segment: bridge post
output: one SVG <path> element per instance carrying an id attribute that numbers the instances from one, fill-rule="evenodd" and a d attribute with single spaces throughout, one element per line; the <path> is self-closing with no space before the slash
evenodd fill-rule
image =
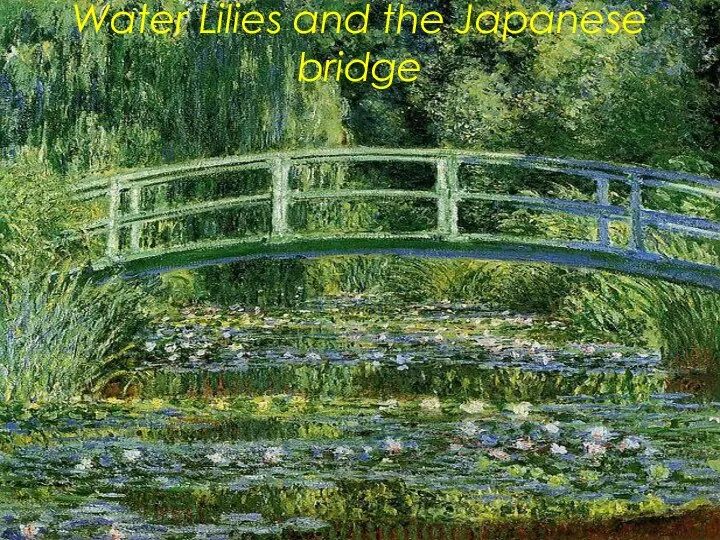
<path id="1" fill-rule="evenodd" d="M 610 235 L 609 226 L 610 220 L 606 216 L 601 216 L 598 220 L 598 242 L 604 247 L 610 246 Z M 601 205 L 609 205 L 609 180 L 606 178 L 596 178 L 597 186 L 597 202 Z"/>
<path id="2" fill-rule="evenodd" d="M 289 179 L 292 163 L 286 159 L 278 158 L 271 162 L 272 182 L 272 236 L 281 237 L 289 232 L 288 218 L 288 214 L 290 202 L 289 183 Z"/>
<path id="3" fill-rule="evenodd" d="M 459 164 L 455 156 L 451 157 L 440 158 L 436 163 L 437 169 L 437 176 L 436 191 L 438 198 L 438 219 L 437 230 L 440 235 L 447 236 L 457 236 L 459 231 L 458 224 L 458 205 L 459 185 L 458 178 Z"/>
<path id="4" fill-rule="evenodd" d="M 636 251 L 645 251 L 644 235 L 642 219 L 642 213 L 643 209 L 642 204 L 641 179 L 633 175 L 631 179 L 630 208 L 631 228 L 629 246 L 630 249 Z"/>
<path id="5" fill-rule="evenodd" d="M 137 186 L 130 189 L 130 211 L 133 216 L 140 214 L 141 208 L 141 188 Z M 134 253 L 140 250 L 141 231 L 142 227 L 141 223 L 132 223 L 131 230 L 130 248 Z"/>
<path id="6" fill-rule="evenodd" d="M 108 193 L 109 197 L 109 205 L 107 225 L 107 230 L 106 257 L 112 260 L 119 254 L 120 238 L 118 220 L 120 211 L 121 193 L 121 187 L 118 179 L 115 177 L 110 179 L 110 184 Z"/>

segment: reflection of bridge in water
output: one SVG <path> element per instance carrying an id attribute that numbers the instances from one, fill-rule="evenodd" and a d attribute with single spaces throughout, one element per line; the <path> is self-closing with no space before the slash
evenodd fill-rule
<path id="1" fill-rule="evenodd" d="M 648 228 L 696 239 L 720 241 L 720 222 L 703 217 L 646 208 L 643 198 L 647 190 L 681 193 L 704 203 L 705 208 L 716 209 L 720 193 L 720 181 L 691 175 L 597 162 L 448 150 L 346 148 L 287 152 L 214 159 L 87 180 L 76 188 L 79 201 L 106 200 L 105 219 L 84 228 L 90 236 L 102 239 L 104 255 L 95 264 L 96 268 L 119 264 L 130 273 L 160 272 L 178 268 L 208 265 L 256 257 L 282 257 L 380 253 L 440 257 L 455 257 L 524 262 L 544 262 L 573 267 L 609 270 L 693 284 L 720 290 L 720 267 L 663 255 L 647 247 Z M 323 229 L 304 230 L 293 223 L 293 209 L 300 204 L 320 207 L 329 203 L 351 201 L 424 203 L 432 206 L 432 225 L 421 230 L 400 230 L 403 223 L 377 231 L 358 231 L 333 225 Z M 595 221 L 594 239 L 585 241 L 527 238 L 495 233 L 475 233 L 463 225 L 463 215 L 473 203 L 508 204 L 533 211 L 561 213 Z M 303 188 L 292 184 L 298 169 L 337 164 L 339 168 L 361 163 L 424 164 L 434 167 L 435 184 L 432 188 L 396 189 Z M 464 168 L 501 166 L 547 172 L 594 181 L 594 197 L 588 201 L 494 193 L 463 186 L 460 178 Z M 148 231 L 152 225 L 237 209 L 248 211 L 265 209 L 268 216 L 258 228 L 240 236 L 185 240 L 165 245 L 153 245 Z M 267 175 L 267 185 L 259 193 L 194 201 L 160 209 L 146 208 L 147 191 L 157 187 L 243 174 L 246 170 Z M 620 204 L 612 204 L 610 185 L 622 185 L 628 194 Z M 615 239 L 611 224 L 624 224 L 624 240 Z"/>

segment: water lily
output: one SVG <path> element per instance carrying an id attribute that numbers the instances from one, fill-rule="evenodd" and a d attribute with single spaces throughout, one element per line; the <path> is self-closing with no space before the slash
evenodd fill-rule
<path id="1" fill-rule="evenodd" d="M 342 460 L 346 459 L 354 454 L 354 452 L 352 449 L 342 446 L 337 446 L 333 451 L 334 458 L 338 460 Z"/>
<path id="2" fill-rule="evenodd" d="M 460 410 L 468 414 L 478 414 L 484 412 L 485 408 L 485 404 L 481 401 L 477 400 L 473 400 L 460 405 Z"/>
<path id="3" fill-rule="evenodd" d="M 480 438 L 481 443 L 485 446 L 490 447 L 498 446 L 500 439 L 498 436 L 490 434 L 483 434 Z"/>
<path id="4" fill-rule="evenodd" d="M 627 437 L 622 440 L 618 446 L 618 449 L 623 452 L 628 450 L 632 451 L 639 450 L 642 446 L 642 441 L 639 437 Z"/>
<path id="5" fill-rule="evenodd" d="M 522 439 L 518 439 L 515 443 L 515 448 L 526 451 L 532 450 L 534 446 L 534 442 L 531 440 L 527 438 L 520 438 Z"/>
<path id="6" fill-rule="evenodd" d="M 567 449 L 565 446 L 557 444 L 558 443 L 552 443 L 550 448 L 550 452 L 554 455 L 566 455 L 567 453 Z"/>
<path id="7" fill-rule="evenodd" d="M 503 450 L 499 449 L 490 449 L 492 450 L 488 450 L 488 454 L 492 457 L 501 461 L 509 461 L 511 458 L 510 454 L 509 454 Z"/>
<path id="8" fill-rule="evenodd" d="M 89 470 L 93 468 L 93 463 L 92 458 L 89 457 L 85 457 L 80 460 L 82 461 L 75 466 L 75 470 L 80 471 L 85 471 Z"/>
<path id="9" fill-rule="evenodd" d="M 396 455 L 401 453 L 403 449 L 403 445 L 401 441 L 391 438 L 387 438 L 382 444 L 382 448 L 387 452 L 392 455 Z"/>
<path id="10" fill-rule="evenodd" d="M 607 428 L 603 426 L 596 426 L 591 429 L 589 433 L 592 439 L 596 441 L 604 441 L 608 440 L 611 436 L 611 431 Z"/>
<path id="11" fill-rule="evenodd" d="M 410 362 L 413 358 L 411 355 L 403 354 L 397 354 L 395 358 L 395 362 L 400 365 L 404 365 Z"/>
<path id="12" fill-rule="evenodd" d="M 40 525 L 36 523 L 28 523 L 21 526 L 22 536 L 28 539 L 35 539 L 40 532 Z"/>
<path id="13" fill-rule="evenodd" d="M 560 428 L 558 424 L 554 422 L 553 423 L 549 423 L 544 425 L 544 428 L 549 434 L 556 435 L 560 433 Z"/>
<path id="14" fill-rule="evenodd" d="M 437 411 L 441 409 L 441 404 L 440 400 L 436 397 L 432 397 L 424 399 L 420 403 L 420 408 L 431 411 Z"/>
<path id="15" fill-rule="evenodd" d="M 146 351 L 151 352 L 153 352 L 157 347 L 157 343 L 155 342 L 149 341 L 145 343 L 145 347 Z"/>
<path id="16" fill-rule="evenodd" d="M 382 410 L 395 409 L 399 407 L 399 403 L 397 399 L 391 399 L 386 401 L 378 403 L 380 410 Z"/>
<path id="17" fill-rule="evenodd" d="M 583 444 L 586 454 L 592 457 L 597 457 L 602 456 L 606 454 L 606 448 L 601 444 L 597 442 L 593 441 L 583 442 Z"/>
<path id="18" fill-rule="evenodd" d="M 212 454 L 204 456 L 216 466 L 223 466 L 228 464 L 229 460 L 223 453 L 218 451 Z"/>
<path id="19" fill-rule="evenodd" d="M 269 447 L 265 452 L 263 456 L 263 463 L 270 465 L 274 465 L 279 464 L 282 460 L 285 454 L 284 450 L 279 447 Z"/>
<path id="20" fill-rule="evenodd" d="M 470 438 L 475 436 L 482 431 L 474 422 L 470 421 L 463 421 L 458 424 L 458 430 L 462 436 Z"/>
<path id="21" fill-rule="evenodd" d="M 520 402 L 522 403 L 508 405 L 508 409 L 517 416 L 525 418 L 528 417 L 532 408 L 532 404 L 525 402 Z"/>
<path id="22" fill-rule="evenodd" d="M 669 468 L 661 464 L 656 464 L 658 465 L 653 465 L 648 468 L 647 473 L 650 479 L 654 481 L 663 481 L 668 479 L 671 472 Z"/>
<path id="23" fill-rule="evenodd" d="M 551 354 L 543 353 L 537 356 L 537 360 L 540 362 L 545 366 L 549 365 L 553 360 L 554 362 L 554 358 Z"/>
<path id="24" fill-rule="evenodd" d="M 129 449 L 131 450 L 126 450 L 123 452 L 123 456 L 126 461 L 133 462 L 137 461 L 142 455 L 142 451 L 135 449 Z"/>
<path id="25" fill-rule="evenodd" d="M 717 423 L 720 423 L 720 417 L 711 417 L 710 416 L 709 421 Z"/>
<path id="26" fill-rule="evenodd" d="M 582 348 L 582 350 L 583 354 L 588 355 L 592 355 L 596 353 L 596 347 L 592 346 L 593 345 L 589 345 Z"/>

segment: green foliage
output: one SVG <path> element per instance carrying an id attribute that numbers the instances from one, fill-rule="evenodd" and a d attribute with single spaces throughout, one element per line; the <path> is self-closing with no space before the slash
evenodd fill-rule
<path id="1" fill-rule="evenodd" d="M 0 191 L 3 195 L 0 199 L 0 291 L 10 295 L 10 282 L 13 276 L 22 275 L 31 267 L 41 267 L 61 261 L 68 253 L 69 244 L 60 238 L 62 230 L 71 223 L 72 215 L 68 206 L 60 202 L 65 198 L 64 182 L 51 174 L 38 162 L 37 154 L 27 150 L 10 168 L 0 168 Z"/>
<path id="2" fill-rule="evenodd" d="M 5 401 L 44 401 L 70 398 L 90 389 L 90 384 L 100 376 L 114 355 L 124 350 L 131 344 L 136 332 L 145 322 L 139 311 L 144 302 L 144 295 L 141 289 L 113 281 L 101 286 L 81 275 L 53 274 L 30 275 L 13 283 L 13 297 L 0 307 L 0 397 Z"/>
<path id="3" fill-rule="evenodd" d="M 0 56 L 0 148 L 11 156 L 25 146 L 38 148 L 56 171 L 88 171 L 254 151 L 269 148 L 339 144 L 344 135 L 340 122 L 342 107 L 336 87 L 323 85 L 303 87 L 294 83 L 291 61 L 300 44 L 290 36 L 280 40 L 258 35 L 251 39 L 240 36 L 200 36 L 194 27 L 177 39 L 157 39 L 149 34 L 118 37 L 109 33 L 77 32 L 74 10 L 65 3 L 26 3 L 13 1 L 1 11 L 0 48 L 8 53 Z M 171 9 L 182 7 L 183 3 L 168 0 L 157 3 Z M 114 9 L 135 4 L 130 1 L 113 3 Z"/>
<path id="4" fill-rule="evenodd" d="M 567 296 L 563 309 L 586 339 L 611 339 L 633 344 L 646 344 L 661 348 L 663 357 L 670 367 L 700 369 L 716 374 L 720 372 L 720 294 L 658 281 L 595 273 L 573 296 Z"/>

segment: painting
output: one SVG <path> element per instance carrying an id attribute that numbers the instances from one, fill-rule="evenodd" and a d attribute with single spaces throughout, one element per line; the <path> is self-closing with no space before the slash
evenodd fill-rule
<path id="1" fill-rule="evenodd" d="M 583 0 L 468 3 L 460 0 L 272 2 L 2 0 L 0 4 L 0 538 L 195 539 L 419 539 L 720 539 L 720 1 L 714 0 L 606 4 Z"/>

